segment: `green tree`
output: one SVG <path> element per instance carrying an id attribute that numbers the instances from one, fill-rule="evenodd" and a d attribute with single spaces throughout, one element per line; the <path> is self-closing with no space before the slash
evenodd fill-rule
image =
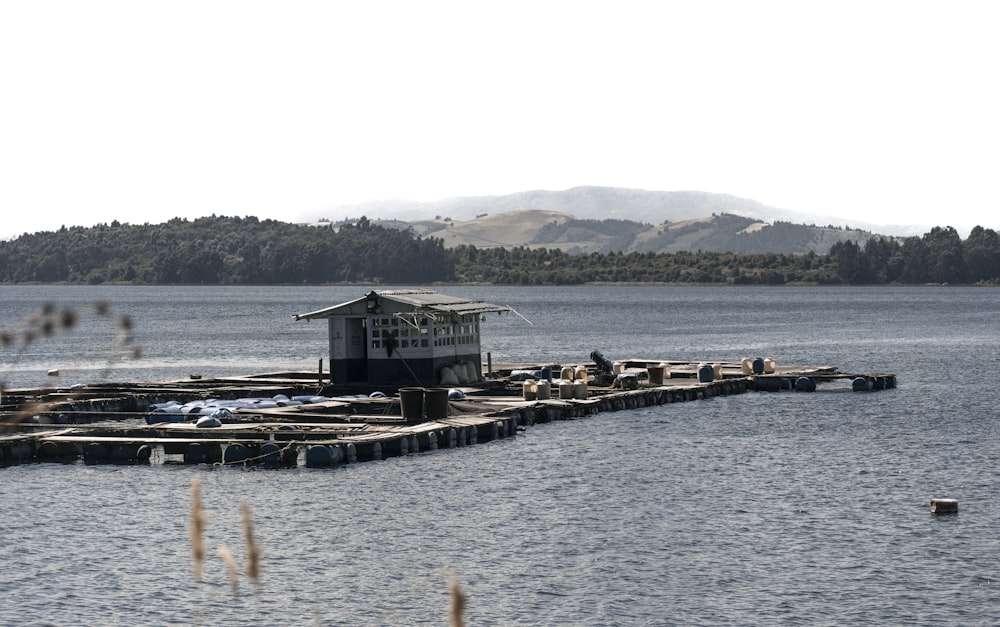
<path id="1" fill-rule="evenodd" d="M 972 229 L 967 239 L 963 243 L 963 251 L 968 273 L 966 278 L 971 282 L 1000 281 L 1000 235 L 994 230 L 977 226 Z"/>
<path id="2" fill-rule="evenodd" d="M 961 238 L 955 229 L 950 227 L 935 227 L 923 237 L 926 247 L 928 257 L 928 280 L 937 283 L 961 283 L 965 282 L 967 272 L 964 258 Z"/>

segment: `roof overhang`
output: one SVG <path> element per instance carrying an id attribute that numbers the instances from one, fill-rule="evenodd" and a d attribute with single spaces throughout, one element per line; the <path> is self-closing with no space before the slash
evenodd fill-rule
<path id="1" fill-rule="evenodd" d="M 373 315 L 381 314 L 396 315 L 421 315 L 435 318 L 439 315 L 477 315 L 490 312 L 504 312 L 513 311 L 511 307 L 440 294 L 431 290 L 373 290 L 361 298 L 311 312 L 293 315 L 296 320 L 306 320 L 344 316 Z"/>

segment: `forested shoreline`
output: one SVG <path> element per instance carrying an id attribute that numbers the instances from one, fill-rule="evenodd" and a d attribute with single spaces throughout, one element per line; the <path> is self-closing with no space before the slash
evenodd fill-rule
<path id="1" fill-rule="evenodd" d="M 1000 285 L 1000 236 L 996 231 L 976 226 L 964 241 L 953 227 L 936 227 L 920 237 L 900 238 L 878 237 L 862 243 L 848 242 L 834 245 L 828 254 L 745 254 L 702 252 L 654 253 L 597 253 L 572 255 L 557 249 L 517 247 L 511 249 L 462 246 L 446 250 L 441 239 L 416 237 L 410 232 L 382 227 L 364 218 L 337 230 L 248 217 L 209 217 L 192 220 L 177 218 L 161 224 L 134 225 L 117 223 L 28 234 L 0 243 L 0 283 L 243 285 L 292 284 L 402 284 L 465 283 L 516 285 L 566 285 L 596 283 L 631 283 L 746 285 L 975 284 Z"/>

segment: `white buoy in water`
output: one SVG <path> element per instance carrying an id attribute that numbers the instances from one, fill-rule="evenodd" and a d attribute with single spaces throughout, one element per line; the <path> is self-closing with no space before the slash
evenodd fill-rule
<path id="1" fill-rule="evenodd" d="M 61 375 L 59 369 L 51 369 L 47 371 L 47 376 L 53 377 L 57 377 Z"/>

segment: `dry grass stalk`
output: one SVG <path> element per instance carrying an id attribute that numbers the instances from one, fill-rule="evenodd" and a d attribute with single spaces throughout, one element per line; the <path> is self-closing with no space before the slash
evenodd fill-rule
<path id="1" fill-rule="evenodd" d="M 449 610 L 450 627 L 464 627 L 463 613 L 466 605 L 467 596 L 458 581 L 456 575 L 450 575 L 449 580 L 450 599 Z"/>
<path id="2" fill-rule="evenodd" d="M 193 556 L 193 575 L 196 582 L 201 582 L 205 553 L 205 545 L 203 537 L 204 529 L 208 521 L 208 514 L 201 508 L 200 481 L 198 477 L 194 476 L 191 483 L 191 492 L 192 500 L 189 533 Z"/>
<path id="3" fill-rule="evenodd" d="M 235 558 L 232 553 L 227 547 L 223 545 L 218 550 L 218 554 L 226 565 L 229 576 L 233 597 L 238 596 L 239 583 L 238 578 L 238 570 Z"/>
<path id="4" fill-rule="evenodd" d="M 255 587 L 259 587 L 260 581 L 260 550 L 255 538 L 250 508 L 247 499 L 243 498 L 241 501 L 241 510 L 243 522 L 243 528 L 247 550 L 246 574 L 254 581 Z"/>
<path id="5" fill-rule="evenodd" d="M 52 336 L 60 329 L 70 330 L 78 324 L 79 316 L 75 309 L 68 308 L 58 311 L 53 303 L 45 303 L 37 311 L 21 320 L 11 327 L 0 330 L 0 348 L 16 347 L 16 352 L 7 362 L 16 363 L 27 349 L 39 339 Z M 134 344 L 133 328 L 131 317 L 122 314 L 118 319 L 106 362 L 106 369 L 100 374 L 99 379 L 105 378 L 120 360 L 127 355 L 134 359 L 141 358 L 142 349 Z M 22 403 L 18 409 L 0 423 L 0 431 L 15 431 L 23 420 L 52 409 L 54 404 L 48 401 L 28 401 Z M 102 317 L 110 315 L 110 303 L 101 299 L 94 304 L 93 313 Z M 82 396 L 82 392 L 64 396 L 60 402 L 72 400 Z M 6 387 L 4 382 L 0 379 L 0 396 Z"/>

